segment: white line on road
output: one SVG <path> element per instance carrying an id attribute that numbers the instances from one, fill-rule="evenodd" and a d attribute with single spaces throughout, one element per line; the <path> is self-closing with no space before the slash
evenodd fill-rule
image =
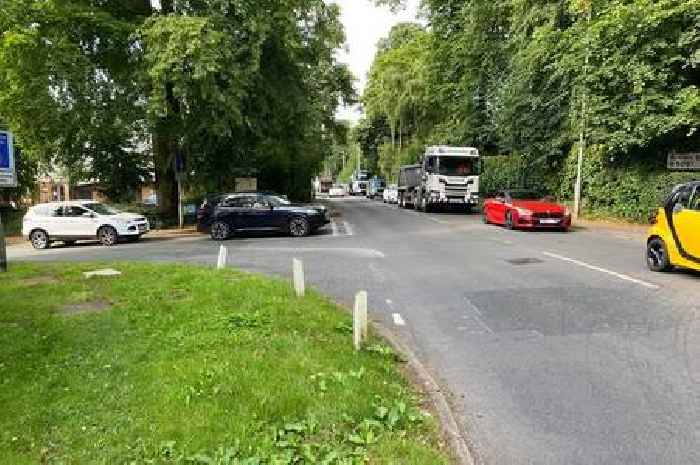
<path id="1" fill-rule="evenodd" d="M 239 252 L 244 252 L 249 251 L 260 252 L 285 253 L 283 252 L 304 253 L 337 253 L 362 257 L 367 258 L 385 258 L 385 254 L 379 250 L 366 248 L 352 248 L 330 247 L 252 247 L 247 246 L 234 249 Z"/>
<path id="2" fill-rule="evenodd" d="M 393 301 L 390 299 L 386 299 L 386 303 L 391 306 L 392 304 L 393 306 Z"/>
<path id="3" fill-rule="evenodd" d="M 344 225 L 346 233 L 346 235 L 351 236 L 355 235 L 354 234 L 352 228 L 348 222 L 346 221 L 344 221 Z"/>
<path id="4" fill-rule="evenodd" d="M 650 289 L 659 289 L 660 286 L 641 280 L 632 277 L 627 275 L 589 264 L 585 262 L 545 251 L 543 254 L 549 257 L 575 264 L 589 269 L 595 271 L 610 275 L 622 280 L 643 286 Z"/>
<path id="5" fill-rule="evenodd" d="M 332 232 L 332 236 L 338 236 L 339 234 L 337 225 L 335 221 L 332 221 L 331 224 Z"/>
<path id="6" fill-rule="evenodd" d="M 405 321 L 399 313 L 393 313 L 393 317 L 394 323 L 396 326 L 404 326 L 406 325 Z"/>

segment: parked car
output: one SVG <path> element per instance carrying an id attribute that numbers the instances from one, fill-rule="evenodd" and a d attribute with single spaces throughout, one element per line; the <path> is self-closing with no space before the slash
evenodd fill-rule
<path id="1" fill-rule="evenodd" d="M 484 223 L 502 225 L 510 229 L 549 229 L 568 230 L 571 225 L 571 215 L 569 210 L 566 206 L 556 203 L 550 198 L 539 195 L 535 192 L 526 190 L 504 190 L 496 193 L 484 201 L 482 216 Z"/>
<path id="2" fill-rule="evenodd" d="M 653 218 L 651 227 L 648 234 L 646 260 L 650 270 L 659 272 L 671 270 L 675 266 L 696 270 L 700 272 L 700 180 L 676 186 Z"/>
<path id="3" fill-rule="evenodd" d="M 198 214 L 198 230 L 203 231 L 208 231 L 214 240 L 224 240 L 239 232 L 275 232 L 286 233 L 296 237 L 306 236 L 330 223 L 330 214 L 325 206 L 293 204 L 285 197 L 270 193 L 256 193 L 250 192 L 219 195 L 206 201 L 207 205 L 203 204 Z"/>
<path id="4" fill-rule="evenodd" d="M 383 199 L 384 203 L 394 204 L 398 203 L 398 190 L 397 185 L 394 184 L 387 186 L 383 193 Z"/>
<path id="5" fill-rule="evenodd" d="M 40 204 L 30 208 L 23 219 L 23 235 L 37 249 L 46 249 L 50 247 L 52 242 L 59 241 L 63 242 L 67 245 L 71 245 L 80 240 L 97 240 L 105 246 L 115 245 L 119 240 L 136 241 L 143 235 L 149 232 L 150 226 L 146 218 L 138 214 L 121 212 L 107 205 L 89 200 L 72 201 Z"/>
<path id="6" fill-rule="evenodd" d="M 329 190 L 329 197 L 344 197 L 345 195 L 345 188 L 341 185 L 333 185 Z"/>

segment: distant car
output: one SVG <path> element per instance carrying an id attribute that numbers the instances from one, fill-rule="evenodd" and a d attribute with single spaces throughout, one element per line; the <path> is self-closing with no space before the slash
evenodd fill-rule
<path id="1" fill-rule="evenodd" d="M 344 197 L 345 195 L 345 189 L 343 186 L 339 185 L 333 185 L 329 190 L 329 197 Z"/>
<path id="2" fill-rule="evenodd" d="M 97 240 L 105 246 L 113 246 L 121 239 L 135 241 L 151 230 L 148 220 L 141 215 L 121 212 L 111 207 L 101 203 L 88 200 L 71 201 L 41 204 L 31 207 L 23 218 L 23 236 L 29 240 L 35 249 L 48 249 L 54 241 L 61 241 L 67 245 L 71 245 L 80 240 Z"/>
<path id="3" fill-rule="evenodd" d="M 301 237 L 306 236 L 330 223 L 330 214 L 324 206 L 293 204 L 283 196 L 267 193 L 236 193 L 216 196 L 214 199 L 205 201 L 207 205 L 203 204 L 198 213 L 198 230 L 203 231 L 208 230 L 213 240 L 224 240 L 239 232 L 276 232 L 289 234 L 295 237 Z"/>
<path id="4" fill-rule="evenodd" d="M 700 271 L 700 180 L 675 187 L 653 219 L 652 224 L 648 234 L 646 259 L 649 269 L 658 272 L 671 270 L 675 266 Z"/>
<path id="5" fill-rule="evenodd" d="M 383 193 L 383 201 L 386 203 L 394 204 L 398 203 L 398 190 L 397 186 L 392 184 L 386 187 Z"/>
<path id="6" fill-rule="evenodd" d="M 566 206 L 556 203 L 552 199 L 539 195 L 535 192 L 526 190 L 506 190 L 495 193 L 492 197 L 485 199 L 482 214 L 482 218 L 485 223 L 502 225 L 509 229 L 549 229 L 568 230 L 571 225 L 571 215 L 569 210 Z"/>

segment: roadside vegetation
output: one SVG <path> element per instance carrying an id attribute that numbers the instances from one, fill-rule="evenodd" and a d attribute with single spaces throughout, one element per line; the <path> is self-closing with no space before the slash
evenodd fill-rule
<path id="1" fill-rule="evenodd" d="M 396 355 L 376 338 L 359 354 L 352 350 L 349 315 L 315 293 L 298 300 L 287 283 L 234 271 L 170 265 L 122 264 L 110 264 L 123 272 L 121 277 L 85 279 L 81 272 L 98 268 L 95 264 L 13 265 L 9 273 L 0 275 L 0 462 L 14 465 L 57 464 L 145 465 L 150 464 L 226 465 L 301 464 L 445 464 L 449 462 L 440 450 L 435 422 L 420 406 L 420 399 L 402 377 Z"/>
<path id="2" fill-rule="evenodd" d="M 695 0 L 536 0 L 424 0 L 423 13 L 430 27 L 412 23 L 398 24 L 380 44 L 362 100 L 367 114 L 357 134 L 372 134 L 371 138 L 356 137 L 351 143 L 360 143 L 368 167 L 394 180 L 400 165 L 416 161 L 427 144 L 468 145 L 478 147 L 486 158 L 481 183 L 482 193 L 510 187 L 544 187 L 564 201 L 573 197 L 576 164 L 582 134 L 584 146 L 583 206 L 587 213 L 643 222 L 675 184 L 697 178 L 697 173 L 672 173 L 665 167 L 669 152 L 696 152 L 700 144 L 700 28 L 700 8 Z M 379 0 L 400 9 L 402 0 Z"/>

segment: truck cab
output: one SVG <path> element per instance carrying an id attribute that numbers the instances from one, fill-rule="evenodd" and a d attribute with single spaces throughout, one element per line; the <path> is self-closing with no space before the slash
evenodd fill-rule
<path id="1" fill-rule="evenodd" d="M 476 148 L 464 147 L 433 146 L 426 148 L 425 154 L 420 164 L 402 167 L 400 172 L 399 201 L 401 205 L 412 205 L 418 210 L 429 211 L 438 206 L 459 205 L 470 211 L 479 202 L 479 152 Z"/>

